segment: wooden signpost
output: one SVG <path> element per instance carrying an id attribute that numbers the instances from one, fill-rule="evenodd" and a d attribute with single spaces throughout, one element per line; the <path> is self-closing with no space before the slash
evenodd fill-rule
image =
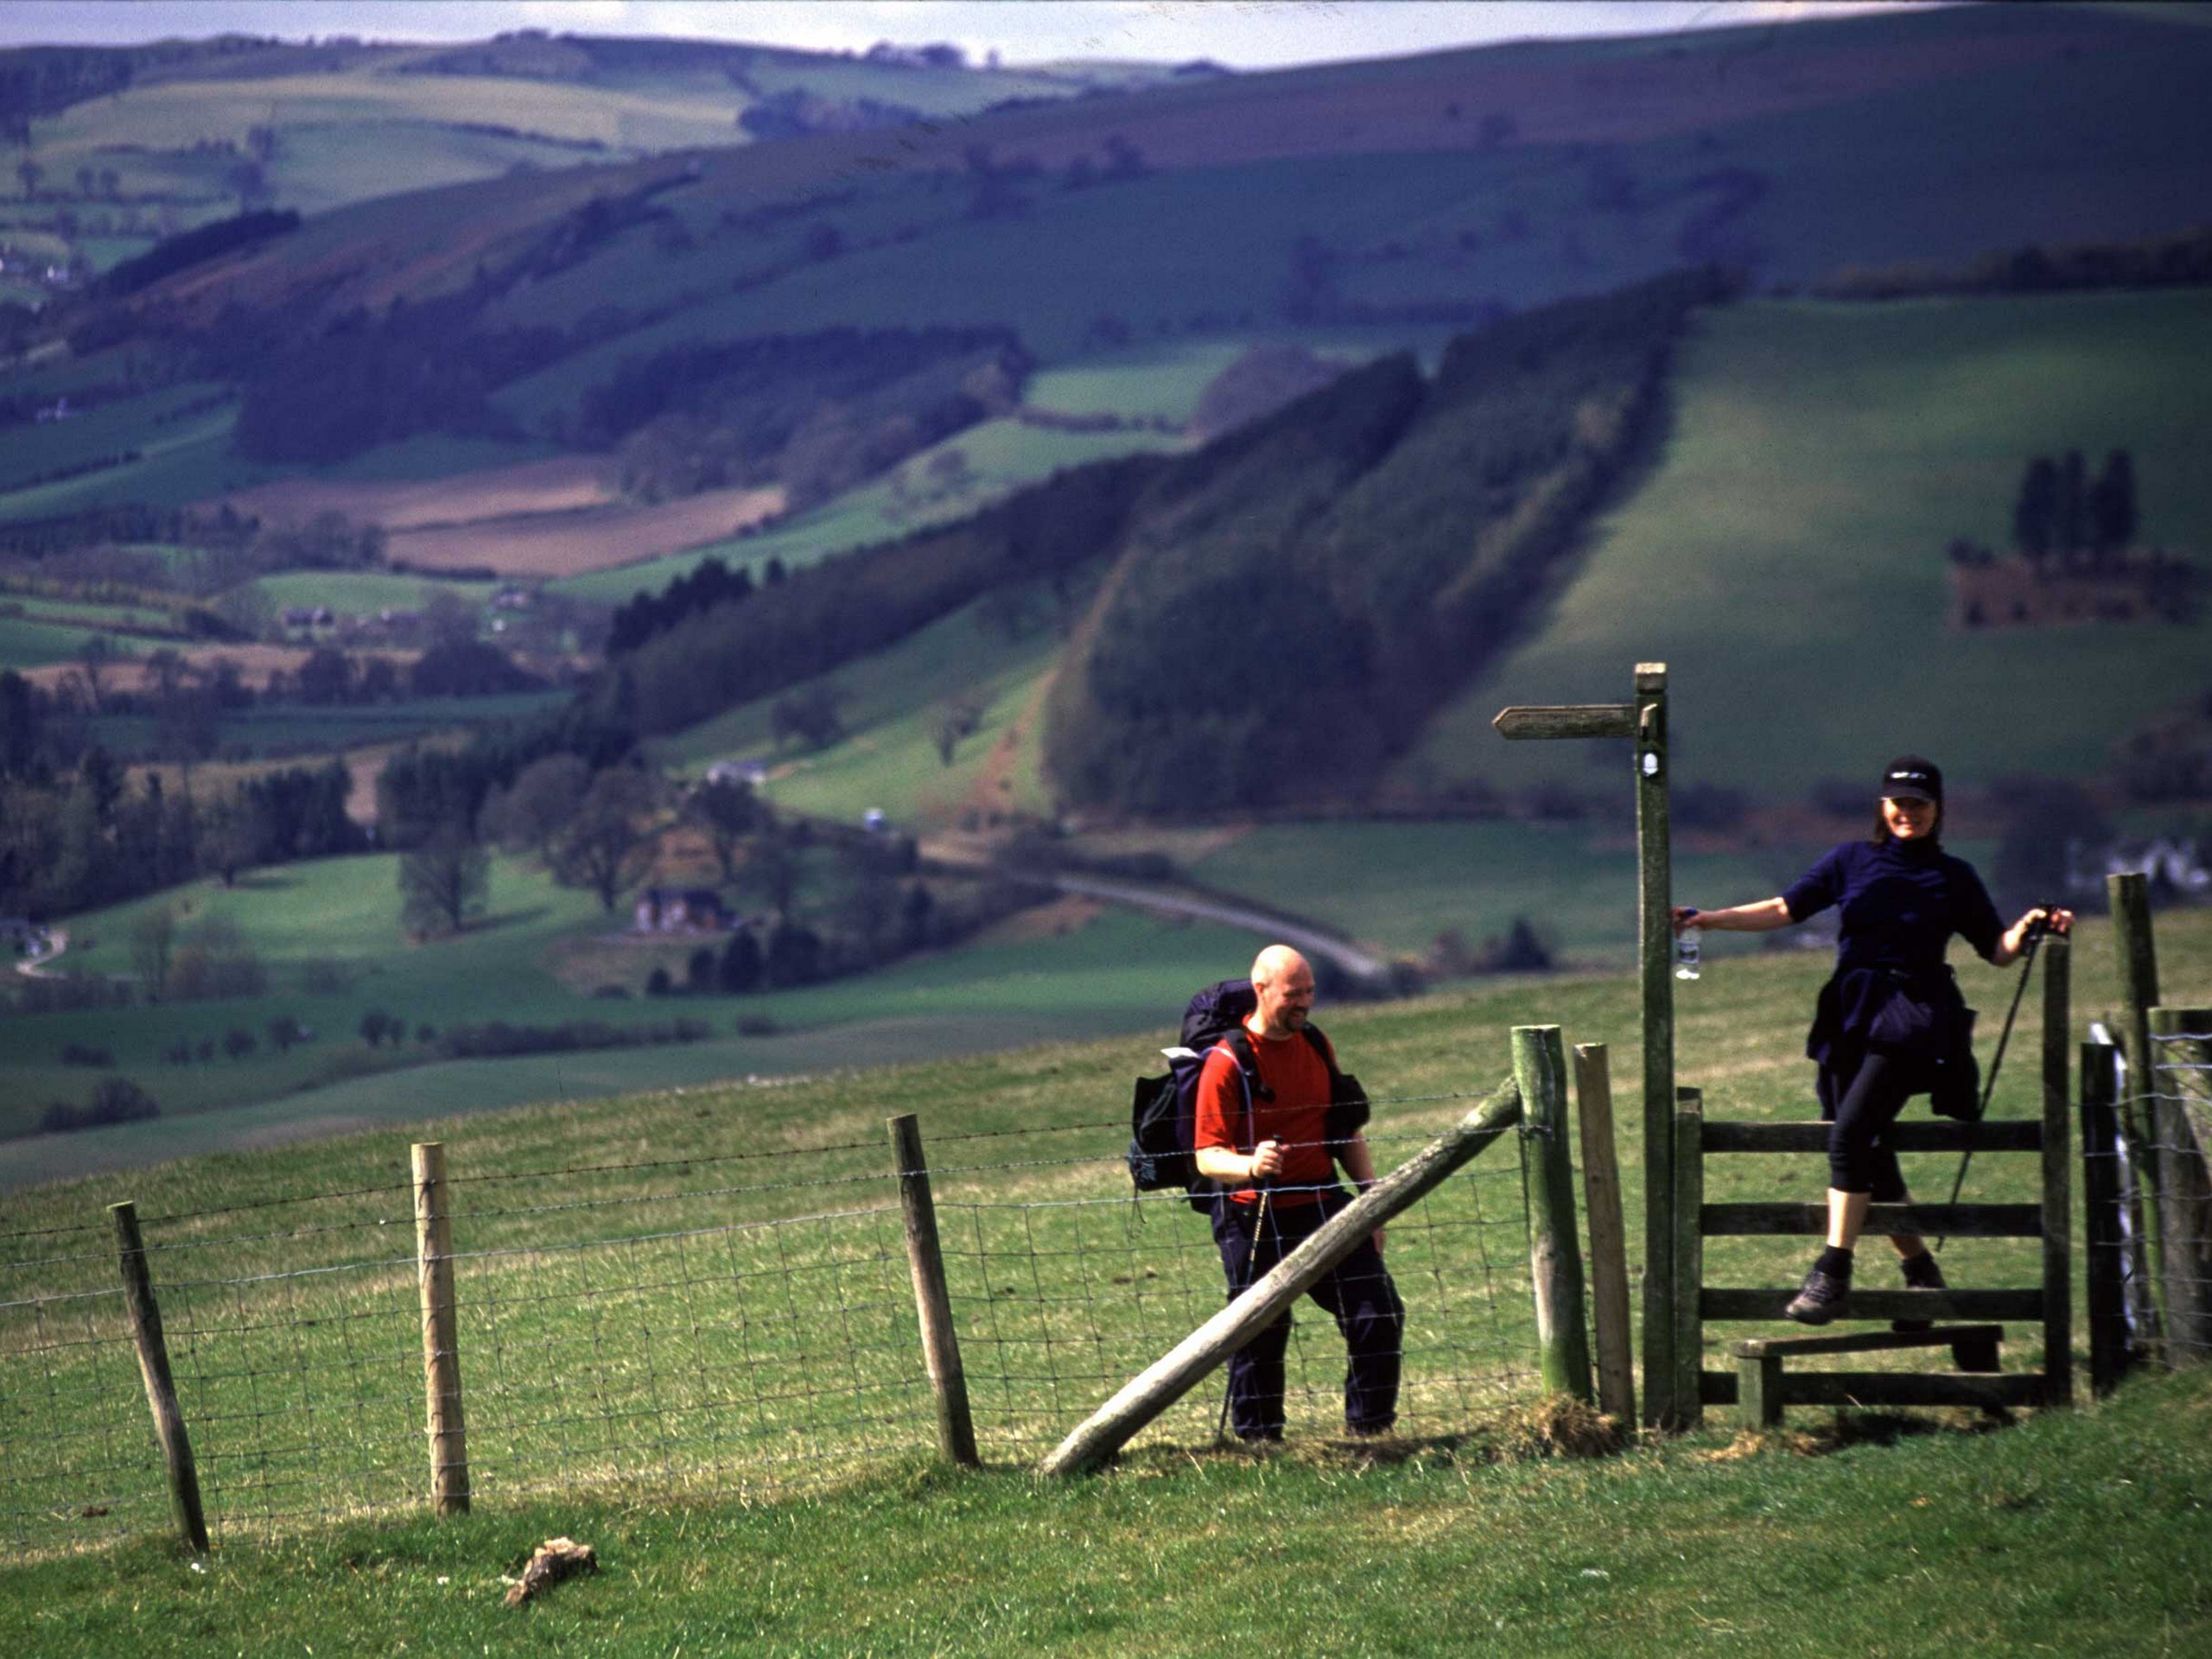
<path id="1" fill-rule="evenodd" d="M 1643 995 L 1643 1133 L 1646 1188 L 1646 1233 L 1643 1319 L 1644 1421 L 1662 1427 L 1680 1427 L 1695 1414 L 1696 1401 L 1679 1399 L 1675 1311 L 1678 1294 L 1697 1295 L 1697 1285 L 1677 1286 L 1674 1223 L 1675 1105 L 1672 962 L 1671 878 L 1667 750 L 1665 664 L 1639 664 L 1635 670 L 1635 700 L 1621 704 L 1507 708 L 1492 722 L 1503 737 L 1518 740 L 1609 738 L 1634 740 L 1639 867 L 1639 931 Z"/>

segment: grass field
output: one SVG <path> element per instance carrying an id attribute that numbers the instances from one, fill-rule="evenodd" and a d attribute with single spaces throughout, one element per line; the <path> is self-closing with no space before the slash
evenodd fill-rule
<path id="1" fill-rule="evenodd" d="M 655 756 L 664 764 L 696 770 L 721 758 L 759 758 L 774 764 L 766 795 L 778 804 L 806 814 L 851 820 L 876 807 L 905 826 L 944 828 L 972 805 L 1000 743 L 1021 744 L 1020 720 L 1062 640 L 1047 620 L 1033 620 L 1024 638 L 1014 640 L 978 623 L 978 607 L 970 606 L 917 632 L 894 648 L 825 677 L 823 680 L 843 695 L 840 713 L 849 735 L 823 752 L 786 760 L 775 753 L 768 699 L 741 706 L 655 747 Z M 951 700 L 965 697 L 979 711 L 978 728 L 957 744 L 950 766 L 942 762 L 934 742 L 938 721 Z M 1042 804 L 1030 793 L 989 789 L 991 807 L 1037 810 Z"/>
<path id="2" fill-rule="evenodd" d="M 1550 745 L 1503 743 L 1488 724 L 1504 704 L 1617 701 L 1629 696 L 1631 664 L 1669 660 L 1676 776 L 1786 797 L 1825 777 L 1856 778 L 1904 747 L 1935 754 L 1961 783 L 2021 772 L 2080 777 L 2108 766 L 2112 744 L 2138 721 L 2207 689 L 2211 621 L 1953 633 L 1947 627 L 1946 544 L 1961 534 L 2001 546 L 2027 458 L 2078 448 L 2098 466 L 2110 448 L 2131 449 L 2139 481 L 2144 540 L 2203 559 L 2212 548 L 2212 481 L 2196 459 L 2212 423 L 2212 397 L 2192 365 L 2212 348 L 2212 296 L 2190 292 L 1853 306 L 1762 302 L 1711 313 L 1681 358 L 1671 437 L 1650 480 L 1600 521 L 1572 580 L 1519 645 L 1471 683 L 1403 764 L 1408 774 L 1478 775 L 1510 785 L 1585 777 L 1584 765 Z"/>
<path id="3" fill-rule="evenodd" d="M 772 556 L 793 569 L 853 547 L 893 539 L 932 524 L 963 518 L 1057 471 L 1121 455 L 1178 448 L 1180 439 L 1157 432 L 1075 433 L 1029 427 L 1010 418 L 990 421 L 963 431 L 911 457 L 896 470 L 747 537 L 702 544 L 676 556 L 651 560 L 551 583 L 556 592 L 619 603 L 639 591 L 659 589 L 710 555 L 758 573 Z M 952 449 L 966 461 L 969 482 L 959 495 L 928 499 L 927 467 L 935 456 Z M 907 499 L 899 498 L 903 479 Z"/>
<path id="4" fill-rule="evenodd" d="M 0 1073 L 0 1133 L 28 1134 L 48 1102 L 86 1098 L 99 1073 L 60 1063 L 65 1044 L 105 1048 L 162 1104 L 162 1120 L 22 1143 L 10 1157 L 10 1181 L 34 1179 L 99 1163 L 175 1155 L 307 1120 L 368 1119 L 583 1096 L 753 1072 L 808 1071 L 1142 1027 L 1188 995 L 1187 984 L 1222 976 L 1249 957 L 1252 939 L 1228 930 L 1109 915 L 1068 936 L 1010 927 L 955 951 L 916 957 L 862 978 L 756 996 L 659 1001 L 640 995 L 656 965 L 679 979 L 696 941 L 645 946 L 623 941 L 626 909 L 607 918 L 591 895 L 556 887 L 536 867 L 503 858 L 494 864 L 487 918 L 459 938 L 409 948 L 400 934 L 396 855 L 372 855 L 283 866 L 246 877 L 232 891 L 201 886 L 71 919 L 68 969 L 130 976 L 132 924 L 153 906 L 179 906 L 182 929 L 219 916 L 237 925 L 268 970 L 264 995 L 215 1003 L 167 1003 L 130 1011 L 7 1015 L 9 1063 Z M 709 1021 L 710 1042 L 486 1063 L 432 1061 L 415 1029 L 495 1020 L 543 1025 L 590 1019 L 623 1027 L 667 1023 L 681 1016 Z M 317 1038 L 280 1055 L 265 1040 L 245 1060 L 222 1057 L 222 1038 L 235 1027 L 263 1039 L 268 1023 L 289 1014 L 315 1028 Z M 410 1040 L 371 1051 L 354 1033 L 372 1007 L 404 1018 Z M 214 1060 L 173 1067 L 159 1058 L 175 1042 L 215 1043 Z M 771 1021 L 777 1035 L 733 1037 L 740 1017 Z M 623 986 L 626 1001 L 589 995 L 601 982 Z"/>
<path id="5" fill-rule="evenodd" d="M 372 614 L 384 608 L 422 609 L 436 594 L 450 594 L 478 606 L 488 602 L 498 584 L 478 581 L 449 581 L 382 572 L 302 570 L 258 578 L 250 585 L 276 607 L 325 606 L 338 613 Z"/>
<path id="6" fill-rule="evenodd" d="M 1526 918 L 1564 961 L 1624 970 L 1633 963 L 1637 871 L 1633 833 L 1621 829 L 1504 821 L 1421 823 L 1357 823 L 1262 825 L 1191 866 L 1194 879 L 1343 929 L 1390 951 L 1422 955 L 1445 930 L 1457 930 L 1471 947 L 1506 933 L 1516 918 Z M 1673 855 L 1674 884 L 1677 894 L 1710 894 L 1708 905 L 1734 903 L 1780 892 L 1822 849 L 1767 848 L 1754 853 Z"/>
<path id="7" fill-rule="evenodd" d="M 31 619 L 0 616 L 0 668 L 16 670 L 72 661 L 80 658 L 89 639 L 107 631 Z"/>
<path id="8" fill-rule="evenodd" d="M 1734 1454 L 1719 1431 L 1598 1463 L 1482 1462 L 1444 1449 L 1391 1461 L 1337 1450 L 1254 1463 L 1236 1456 L 1138 1457 L 1104 1478 L 1041 1487 L 1014 1470 L 950 1478 L 912 1457 L 830 1495 L 776 1505 L 581 1498 L 481 1509 L 467 1518 L 338 1527 L 276 1543 L 229 1545 L 196 1573 L 162 1541 L 11 1572 L 0 1633 L 22 1652 L 162 1654 L 311 1647 L 320 1655 L 416 1650 L 640 1656 L 753 1649 L 798 1655 L 1232 1652 L 1273 1645 L 1313 1652 L 1673 1655 L 1723 1643 L 1783 1656 L 2063 1652 L 2101 1656 L 2186 1652 L 2212 1636 L 2200 1503 L 2212 1392 L 2203 1373 L 2131 1385 L 2106 1409 L 2044 1419 L 1999 1435 L 1910 1434 L 1808 1459 L 1778 1446 Z M 594 1543 L 602 1569 L 518 1613 L 500 1606 L 507 1574 L 556 1534 Z M 1878 1513 L 1882 1535 L 1831 1551 L 1823 1543 L 1858 1538 Z"/>
<path id="9" fill-rule="evenodd" d="M 1202 1388 L 1099 1478 L 1040 1490 L 1022 1471 L 1117 1382 L 1216 1306 L 1215 1269 L 1198 1219 L 1172 1205 L 1133 1224 L 1116 1155 L 1130 1046 L 1061 1044 L 1005 1055 L 498 1115 L 143 1171 L 135 1177 L 219 1545 L 202 1574 L 172 1555 L 136 1379 L 107 1314 L 102 1180 L 16 1195 L 7 1225 L 37 1230 L 39 1260 L 10 1264 L 42 1293 L 99 1299 L 11 1334 L 50 1392 L 17 1396 L 35 1423 L 66 1395 L 73 1467 L 27 1440 L 10 1468 L 15 1522 L 35 1549 L 130 1536 L 123 1549 L 13 1567 L 0 1611 L 32 1651 L 194 1650 L 254 1629 L 340 1653 L 410 1643 L 586 1643 L 602 1651 L 767 1641 L 796 1650 L 1190 1649 L 1281 1637 L 1409 1652 L 1463 1647 L 1471 1628 L 1503 1651 L 1680 1652 L 1685 1629 L 1748 1633 L 1777 1652 L 2191 1651 L 2212 1618 L 2204 1586 L 2205 1379 L 2137 1384 L 2107 1408 L 2037 1418 L 2007 1433 L 1942 1433 L 1946 1418 L 1797 1416 L 1788 1436 L 1738 1442 L 1726 1422 L 1599 1464 L 1517 1460 L 1529 1332 L 1510 1140 L 1392 1230 L 1391 1255 L 1420 1335 L 1402 1437 L 1378 1449 L 1330 1434 L 1337 1363 L 1325 1324 L 1296 1339 L 1293 1449 L 1262 1461 L 1209 1451 L 1212 1401 Z M 1330 1030 L 1381 1101 L 1374 1132 L 1392 1163 L 1503 1071 L 1506 1026 L 1548 1020 L 1613 1048 L 1631 1242 L 1641 1238 L 1632 982 L 1622 976 L 1503 982 L 1410 1002 L 1326 1010 Z M 444 1140 L 452 1162 L 476 1516 L 421 1522 L 420 1385 L 402 1160 L 404 1134 Z M 1681 1071 L 1719 1117 L 1806 1116 L 1796 1036 L 1823 965 L 1784 957 L 1719 963 L 1681 1001 Z M 986 1472 L 937 1474 L 880 1137 L 891 1110 L 918 1114 L 931 1154 Z M 598 1545 L 607 1571 L 520 1617 L 491 1605 L 531 1543 L 559 1531 Z M 2212 915 L 2161 918 L 2161 971 L 2177 997 L 2212 982 Z M 2013 1242 L 1957 1240 L 1945 1258 L 1956 1283 L 2015 1282 L 2027 1258 Z M 1796 1241 L 1736 1241 L 1713 1277 L 1784 1283 L 1802 1263 Z M 1713 1199 L 1817 1186 L 1821 1171 L 1735 1160 Z M 2092 924 L 2076 945 L 2075 1007 L 2102 1007 L 2114 994 L 2108 933 Z M 2031 1160 L 1979 1160 L 1974 1196 L 2017 1201 L 2032 1190 Z M 1193 1593 L 1192 1570 L 1217 1559 L 1227 1577 L 1287 1575 L 1297 1592 Z M 2023 1068 L 1999 1089 L 1999 1116 L 2031 1112 L 2035 1079 Z M 1423 1393 L 1437 1355 L 1479 1357 L 1478 1369 Z M 1925 1573 L 1943 1594 L 1907 1616 L 1897 1602 Z M 2008 1369 L 2037 1363 L 2032 1332 L 2014 1330 Z M 1880 1540 L 1828 1548 L 1885 1515 Z M 2014 1040 L 2037 1052 L 2033 1002 Z"/>

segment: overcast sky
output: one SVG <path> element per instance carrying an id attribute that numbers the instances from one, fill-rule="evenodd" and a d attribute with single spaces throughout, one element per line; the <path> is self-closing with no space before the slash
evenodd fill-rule
<path id="1" fill-rule="evenodd" d="M 233 32 L 289 38 L 343 35 L 387 40 L 469 40 L 523 27 L 600 35 L 654 35 L 750 41 L 819 50 L 862 50 L 877 41 L 957 43 L 977 60 L 994 48 L 1009 63 L 1086 56 L 1178 60 L 1204 56 L 1243 69 L 1354 57 L 1391 55 L 1532 37 L 1642 33 L 1793 19 L 1868 9 L 1865 4 L 1808 0 L 0 0 L 0 45 L 73 42 L 111 44 Z"/>

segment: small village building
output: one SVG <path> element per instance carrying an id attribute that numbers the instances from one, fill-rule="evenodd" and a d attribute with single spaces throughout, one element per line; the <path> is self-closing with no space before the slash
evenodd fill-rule
<path id="1" fill-rule="evenodd" d="M 679 888 L 652 887 L 643 889 L 636 903 L 635 926 L 639 933 L 678 934 L 727 931 L 734 921 L 719 894 L 710 888 Z"/>

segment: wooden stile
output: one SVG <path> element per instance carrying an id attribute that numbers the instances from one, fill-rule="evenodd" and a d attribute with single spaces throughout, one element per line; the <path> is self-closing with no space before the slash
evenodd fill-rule
<path id="1" fill-rule="evenodd" d="M 980 1465 L 930 1184 L 917 1117 L 908 1113 L 887 1120 L 894 1156 L 905 1232 L 925 1362 L 936 1408 L 940 1451 L 948 1461 L 965 1468 Z"/>
<path id="2" fill-rule="evenodd" d="M 1536 1147 L 1537 1166 L 1529 1181 L 1531 1271 L 1543 1378 L 1547 1390 L 1592 1404 L 1590 1357 L 1586 1328 L 1584 1284 L 1573 1187 L 1573 1157 L 1568 1135 L 1565 1053 L 1559 1027 L 1515 1027 L 1511 1033 L 1516 1079 L 1523 1103 L 1525 1124 Z"/>
<path id="3" fill-rule="evenodd" d="M 438 1516 L 468 1513 L 471 1499 L 458 1344 L 457 1309 L 452 1262 L 451 1221 L 444 1147 L 442 1143 L 416 1143 L 412 1148 L 418 1272 L 433 1510 Z"/>
<path id="4" fill-rule="evenodd" d="M 1601 1409 L 1625 1427 L 1637 1422 L 1631 1315 L 1625 1255 L 1625 1234 L 1610 1084 L 1608 1050 L 1603 1043 L 1573 1047 L 1578 1114 L 1590 1241 L 1590 1270 L 1599 1395 Z"/>
<path id="5" fill-rule="evenodd" d="M 156 1433 L 162 1451 L 175 1516 L 185 1543 L 196 1554 L 206 1554 L 209 1543 L 194 1455 L 176 1394 L 158 1305 L 153 1290 L 143 1242 L 133 1201 L 124 1201 L 109 1206 L 118 1242 L 126 1309 Z"/>

